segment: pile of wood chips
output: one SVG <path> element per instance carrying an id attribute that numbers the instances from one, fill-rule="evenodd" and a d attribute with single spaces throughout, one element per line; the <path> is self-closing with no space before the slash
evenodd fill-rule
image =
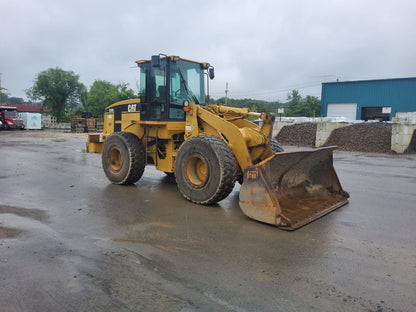
<path id="1" fill-rule="evenodd" d="M 391 150 L 391 146 L 392 124 L 378 122 L 376 123 L 361 123 L 355 124 L 341 128 L 335 129 L 327 140 L 325 146 L 337 145 L 340 150 L 376 153 L 389 153 Z M 290 145 L 310 147 L 315 147 L 317 124 L 310 122 L 284 126 L 280 131 L 276 138 L 282 145 Z"/>
<path id="2" fill-rule="evenodd" d="M 361 123 L 341 128 L 336 129 L 332 132 L 325 145 L 329 146 L 332 145 L 337 145 L 340 150 L 351 151 L 355 151 L 375 153 L 389 153 L 391 149 L 392 124 L 385 123 L 379 122 L 381 123 Z"/>
<path id="3" fill-rule="evenodd" d="M 303 146 L 307 146 L 314 147 L 316 139 L 317 123 L 305 122 L 307 123 L 301 123 L 290 125 L 285 126 L 281 129 L 276 138 L 282 145 Z"/>

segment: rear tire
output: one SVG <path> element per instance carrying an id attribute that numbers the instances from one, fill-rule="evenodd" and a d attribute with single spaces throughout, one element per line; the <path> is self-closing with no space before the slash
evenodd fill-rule
<path id="1" fill-rule="evenodd" d="M 175 173 L 176 181 L 180 191 L 186 199 L 199 204 L 213 204 L 227 197 L 233 189 L 235 184 L 237 165 L 236 160 L 233 153 L 227 144 L 219 138 L 207 135 L 201 135 L 190 138 L 182 143 L 177 153 L 175 164 Z"/>
<path id="2" fill-rule="evenodd" d="M 145 162 L 145 151 L 142 143 L 138 137 L 132 133 L 126 132 L 115 132 L 107 138 L 104 144 L 102 154 L 102 165 L 107 178 L 114 184 L 133 184 L 139 180 L 143 174 L 146 163 Z"/>

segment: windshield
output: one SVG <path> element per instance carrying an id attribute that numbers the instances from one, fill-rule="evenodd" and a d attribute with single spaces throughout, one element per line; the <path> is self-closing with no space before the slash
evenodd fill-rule
<path id="1" fill-rule="evenodd" d="M 5 113 L 5 117 L 11 118 L 15 118 L 18 117 L 17 112 L 11 111 L 6 111 Z"/>
<path id="2" fill-rule="evenodd" d="M 142 102 L 165 103 L 168 101 L 172 104 L 182 105 L 184 100 L 192 101 L 198 104 L 205 104 L 204 75 L 204 70 L 201 64 L 183 60 L 176 61 L 170 63 L 170 82 L 167 78 L 166 58 L 162 58 L 160 67 L 151 67 L 151 63 L 145 63 L 140 65 L 140 97 Z M 166 94 L 168 80 L 170 83 L 170 93 Z"/>
<path id="3" fill-rule="evenodd" d="M 204 81 L 204 70 L 202 69 L 200 64 L 182 60 L 176 62 L 172 63 L 171 69 L 170 104 L 182 104 L 184 100 L 192 101 L 198 104 L 205 104 Z"/>
<path id="4" fill-rule="evenodd" d="M 185 115 L 183 108 L 183 104 L 185 100 L 203 105 L 205 104 L 204 75 L 204 69 L 202 64 L 184 60 L 174 60 L 168 57 L 159 58 L 159 64 L 153 64 L 147 61 L 140 63 L 140 99 L 141 103 L 148 103 L 148 105 L 142 105 L 142 116 L 143 120 L 185 120 Z"/>

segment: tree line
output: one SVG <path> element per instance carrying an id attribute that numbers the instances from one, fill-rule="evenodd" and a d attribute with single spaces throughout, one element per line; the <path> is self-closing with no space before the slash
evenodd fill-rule
<path id="1" fill-rule="evenodd" d="M 51 68 L 41 72 L 35 78 L 33 86 L 26 91 L 28 98 L 35 101 L 40 101 L 44 107 L 51 109 L 51 114 L 56 117 L 58 121 L 69 121 L 73 116 L 78 115 L 83 111 L 89 111 L 95 116 L 103 114 L 105 108 L 115 102 L 128 99 L 135 98 L 136 96 L 133 90 L 128 88 L 128 84 L 125 83 L 115 84 L 102 80 L 96 80 L 88 90 L 86 86 L 79 81 L 79 76 L 71 71 L 65 71 L 59 68 Z"/>
<path id="2" fill-rule="evenodd" d="M 73 116 L 78 115 L 85 111 L 91 112 L 94 117 L 104 113 L 104 109 L 113 103 L 123 100 L 135 98 L 138 96 L 129 88 L 127 83 L 114 84 L 103 80 L 96 80 L 88 90 L 84 84 L 79 81 L 79 76 L 72 71 L 66 71 L 60 68 L 50 68 L 42 71 L 35 77 L 33 86 L 26 90 L 26 94 L 29 99 L 28 104 L 34 105 L 39 104 L 46 108 L 51 110 L 51 115 L 55 116 L 59 122 L 70 122 Z M 22 98 L 14 97 L 10 97 L 6 88 L 0 88 L 0 99 L 1 103 L 17 104 L 26 103 Z"/>
<path id="3" fill-rule="evenodd" d="M 39 73 L 34 80 L 33 86 L 26 90 L 26 94 L 30 100 L 30 104 L 39 103 L 46 108 L 50 109 L 53 116 L 57 117 L 57 121 L 70 121 L 74 115 L 79 115 L 84 111 L 88 111 L 97 116 L 104 113 L 105 108 L 113 103 L 123 100 L 137 98 L 137 94 L 125 83 L 115 84 L 102 80 L 95 80 L 89 89 L 79 81 L 79 76 L 72 71 L 66 71 L 58 67 L 56 68 L 50 68 Z M 320 116 L 320 100 L 316 97 L 307 95 L 304 99 L 298 90 L 292 90 L 287 96 L 287 102 L 255 100 L 253 99 L 232 99 L 223 97 L 215 100 L 206 95 L 206 104 L 226 104 L 233 107 L 248 107 L 251 111 L 260 112 L 271 112 L 278 116 L 280 109 L 284 109 L 282 116 L 297 116 L 316 117 Z M 7 89 L 1 87 L 0 94 L 0 101 L 12 104 L 19 104 L 24 102 L 22 98 L 11 97 L 6 93 Z"/>
<path id="4" fill-rule="evenodd" d="M 227 103 L 227 106 L 242 108 L 247 107 L 252 111 L 259 112 L 271 112 L 278 116 L 279 116 L 279 109 L 283 109 L 282 116 L 288 116 L 295 117 L 299 116 L 310 117 L 320 117 L 321 103 L 318 97 L 307 95 L 306 97 L 302 97 L 298 90 L 292 90 L 287 96 L 287 102 L 258 100 L 252 99 L 235 99 L 222 97 L 216 100 L 206 96 L 206 103 L 219 105 Z"/>

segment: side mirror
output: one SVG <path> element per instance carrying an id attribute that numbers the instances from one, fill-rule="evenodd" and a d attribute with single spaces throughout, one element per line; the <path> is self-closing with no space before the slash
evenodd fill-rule
<path id="1" fill-rule="evenodd" d="M 153 55 L 151 58 L 151 66 L 154 67 L 160 67 L 161 63 L 160 65 L 160 55 Z"/>
<path id="2" fill-rule="evenodd" d="M 215 76 L 214 71 L 214 67 L 210 66 L 208 69 L 208 75 L 211 80 L 214 79 Z"/>

